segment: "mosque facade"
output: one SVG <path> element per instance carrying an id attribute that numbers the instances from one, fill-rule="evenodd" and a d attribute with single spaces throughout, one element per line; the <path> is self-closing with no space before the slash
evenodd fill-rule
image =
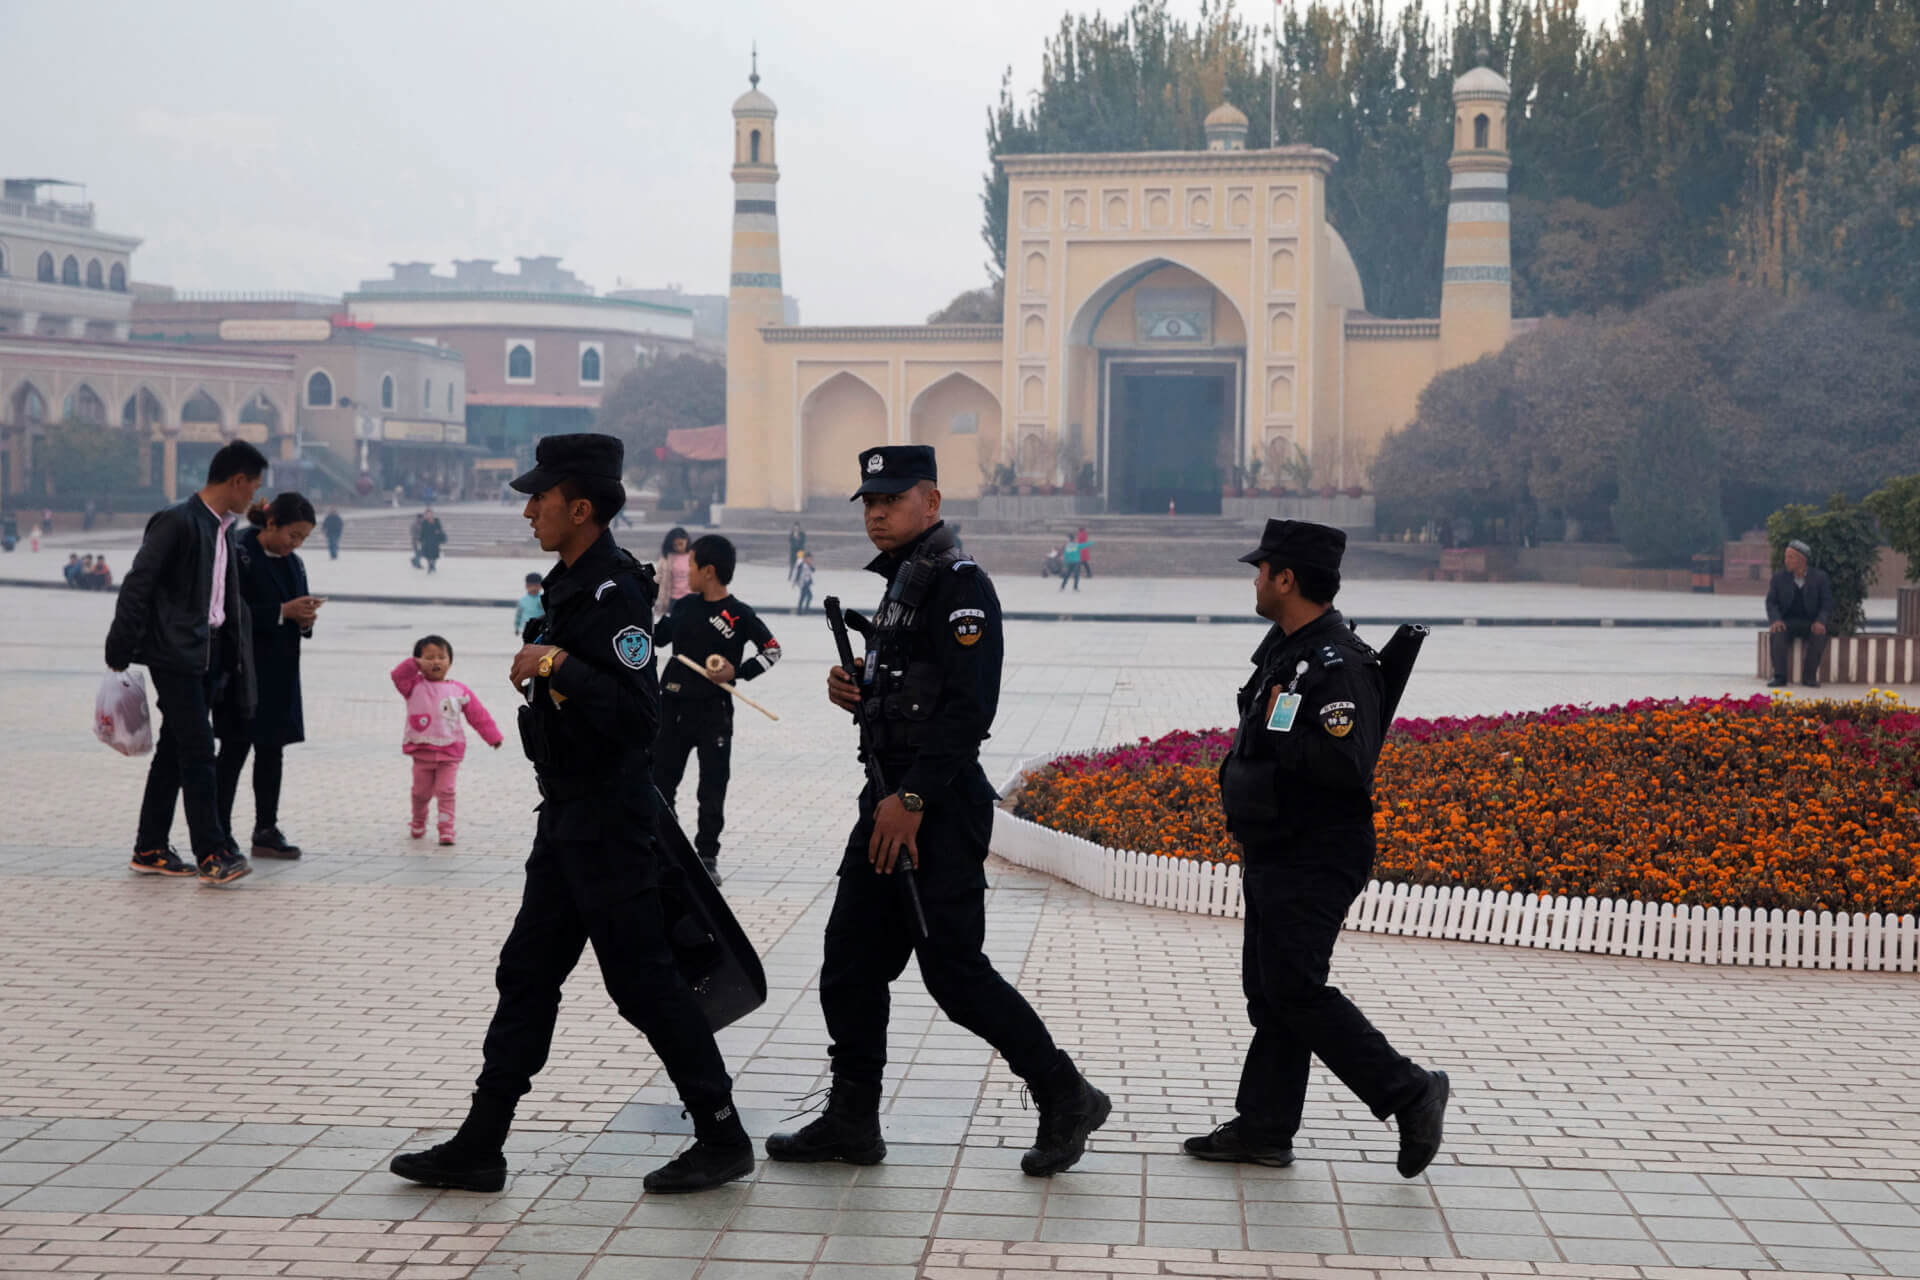
<path id="1" fill-rule="evenodd" d="M 996 478 L 1022 487 L 1069 486 L 1107 512 L 1219 511 L 1222 494 L 1260 465 L 1260 486 L 1311 485 L 1360 486 L 1381 438 L 1412 420 L 1419 393 L 1436 374 L 1501 349 L 1512 333 L 1507 187 L 1507 81 L 1483 65 L 1457 79 L 1441 316 L 1392 320 L 1369 315 L 1355 261 L 1325 214 L 1326 181 L 1338 157 L 1312 145 L 1248 150 L 1246 116 L 1224 103 L 1207 118 L 1205 151 L 999 156 L 1010 186 L 1003 322 L 990 325 L 798 326 L 782 324 L 775 105 L 757 84 L 734 104 L 734 210 L 727 355 L 728 506 L 798 512 L 813 502 L 845 502 L 849 458 L 878 443 L 933 444 L 948 499 L 973 500 Z"/>

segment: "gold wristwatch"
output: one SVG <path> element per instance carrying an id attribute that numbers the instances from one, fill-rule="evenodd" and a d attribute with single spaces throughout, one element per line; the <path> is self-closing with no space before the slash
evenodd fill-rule
<path id="1" fill-rule="evenodd" d="M 553 664 L 557 649 L 550 649 L 540 659 L 537 665 L 537 676 L 542 679 L 551 679 Z"/>
<path id="2" fill-rule="evenodd" d="M 900 796 L 904 809 L 911 813 L 921 813 L 924 808 L 924 801 L 922 797 L 912 792 L 901 791 Z"/>

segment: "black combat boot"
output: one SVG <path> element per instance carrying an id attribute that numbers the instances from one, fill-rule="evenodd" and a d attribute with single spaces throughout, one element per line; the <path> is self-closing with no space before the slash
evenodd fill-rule
<path id="1" fill-rule="evenodd" d="M 1450 1084 L 1446 1071 L 1429 1071 L 1427 1091 L 1415 1102 L 1396 1113 L 1399 1141 L 1397 1171 L 1405 1178 L 1416 1177 L 1427 1168 L 1442 1145 L 1444 1113 L 1450 1096 Z"/>
<path id="2" fill-rule="evenodd" d="M 1049 1177 L 1076 1164 L 1084 1154 L 1089 1136 L 1108 1119 L 1112 1106 L 1106 1094 L 1091 1085 L 1062 1052 L 1060 1063 L 1039 1081 L 1029 1083 L 1040 1111 L 1037 1137 L 1033 1147 L 1021 1158 L 1022 1171 L 1031 1176 Z"/>
<path id="3" fill-rule="evenodd" d="M 769 1158 L 787 1162 L 821 1162 L 838 1160 L 857 1165 L 874 1165 L 884 1160 L 887 1150 L 878 1121 L 879 1087 L 835 1080 L 825 1112 L 797 1132 L 772 1135 L 765 1144 Z"/>
<path id="4" fill-rule="evenodd" d="M 504 1187 L 507 1167 L 502 1148 L 514 1115 L 515 1103 L 476 1091 L 468 1117 L 452 1139 L 422 1152 L 396 1154 L 390 1163 L 390 1172 L 426 1186 L 495 1193 Z"/>
<path id="5" fill-rule="evenodd" d="M 644 1175 L 643 1186 L 646 1191 L 655 1194 L 680 1194 L 708 1190 L 751 1174 L 754 1163 L 754 1147 L 730 1101 L 705 1119 L 695 1115 L 695 1142 L 665 1165 Z"/>
<path id="6" fill-rule="evenodd" d="M 1183 1151 L 1194 1158 L 1217 1162 L 1249 1163 L 1272 1167 L 1288 1167 L 1294 1159 L 1290 1141 L 1265 1135 L 1243 1118 L 1237 1117 L 1217 1127 L 1207 1135 L 1189 1138 L 1183 1142 Z"/>
<path id="7" fill-rule="evenodd" d="M 251 853 L 253 857 L 293 860 L 301 857 L 302 850 L 285 839 L 276 826 L 256 830 L 252 836 Z"/>

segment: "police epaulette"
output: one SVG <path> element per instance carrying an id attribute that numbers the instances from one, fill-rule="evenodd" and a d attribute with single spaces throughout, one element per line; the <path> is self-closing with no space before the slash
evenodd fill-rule
<path id="1" fill-rule="evenodd" d="M 1332 669 L 1340 667 L 1344 665 L 1345 660 L 1335 645 L 1327 644 L 1320 646 L 1317 654 L 1319 663 L 1323 668 Z"/>

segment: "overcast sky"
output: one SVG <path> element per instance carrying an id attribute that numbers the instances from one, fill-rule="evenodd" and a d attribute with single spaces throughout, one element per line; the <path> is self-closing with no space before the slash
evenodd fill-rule
<path id="1" fill-rule="evenodd" d="M 1042 45 L 1068 0 L 824 0 L 811 4 L 757 0 L 563 0 L 544 4 L 402 0 L 170 0 L 166 3 L 0 0 L 0 46 L 8 49 L 8 120 L 0 160 L 6 176 L 52 176 L 85 183 L 103 229 L 142 237 L 134 278 L 198 290 L 292 290 L 338 294 L 399 260 L 449 261 L 554 254 L 597 289 L 678 283 L 691 292 L 724 292 L 729 253 L 731 101 L 747 87 L 749 45 L 758 39 L 763 90 L 778 102 L 783 276 L 807 323 L 911 323 L 985 278 L 979 199 L 986 113 L 1009 65 L 1019 86 L 1036 82 Z M 1074 0 L 1073 10 L 1124 11 L 1121 0 Z M 1195 14 L 1200 0 L 1172 0 L 1175 12 Z"/>

